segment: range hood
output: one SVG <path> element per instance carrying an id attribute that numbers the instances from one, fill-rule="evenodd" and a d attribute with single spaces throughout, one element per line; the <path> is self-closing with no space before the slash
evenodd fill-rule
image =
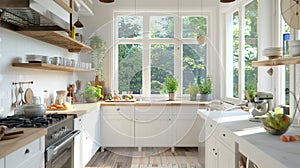
<path id="1" fill-rule="evenodd" d="M 70 27 L 70 13 L 54 1 L 52 0 L 0 0 L 0 22 L 1 20 L 0 26 L 15 30 L 26 31 L 56 31 L 63 30 L 68 31 Z"/>

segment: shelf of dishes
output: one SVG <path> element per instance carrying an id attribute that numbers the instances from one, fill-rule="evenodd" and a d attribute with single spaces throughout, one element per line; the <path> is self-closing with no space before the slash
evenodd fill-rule
<path id="1" fill-rule="evenodd" d="M 300 56 L 292 56 L 294 57 L 280 58 L 271 59 L 267 60 L 253 61 L 252 64 L 253 67 L 268 66 L 274 66 L 283 65 L 296 64 L 300 64 Z"/>
<path id="2" fill-rule="evenodd" d="M 35 62 L 37 63 L 12 63 L 12 66 L 16 67 L 27 68 L 34 69 L 51 70 L 61 71 L 72 72 L 85 72 L 93 70 L 94 69 L 88 67 L 91 67 L 88 65 L 86 65 L 90 63 L 85 63 L 87 64 L 82 66 L 84 67 L 75 67 L 65 66 L 49 64 L 44 63 L 40 62 Z"/>

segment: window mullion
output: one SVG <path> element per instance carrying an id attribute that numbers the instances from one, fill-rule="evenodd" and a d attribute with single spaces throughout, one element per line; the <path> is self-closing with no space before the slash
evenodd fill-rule
<path id="1" fill-rule="evenodd" d="M 142 62 L 143 68 L 142 66 L 143 79 L 142 83 L 143 87 L 142 86 L 143 91 L 143 95 L 151 95 L 151 63 L 150 42 L 149 38 L 150 24 L 150 16 L 148 15 L 144 15 L 143 20 L 143 53 Z"/>
<path id="2" fill-rule="evenodd" d="M 245 33 L 244 35 L 245 29 L 245 8 L 243 5 L 240 9 L 239 16 L 239 28 L 240 26 L 239 33 L 239 42 L 240 40 L 239 47 L 239 99 L 242 100 L 244 99 L 244 95 L 245 81 L 245 50 L 244 52 L 245 44 Z"/>

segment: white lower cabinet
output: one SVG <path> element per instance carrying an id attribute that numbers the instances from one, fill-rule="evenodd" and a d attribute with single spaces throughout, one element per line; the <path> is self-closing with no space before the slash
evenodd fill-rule
<path id="1" fill-rule="evenodd" d="M 0 167 L 4 167 L 5 166 L 4 163 L 4 158 L 1 158 L 0 161 Z"/>
<path id="2" fill-rule="evenodd" d="M 235 167 L 235 152 L 234 143 L 235 141 L 233 135 L 223 127 L 222 126 L 218 126 L 215 122 L 209 119 L 208 120 L 205 125 L 207 128 L 205 129 L 206 133 L 205 150 L 205 167 L 214 168 L 230 168 Z"/>
<path id="3" fill-rule="evenodd" d="M 175 139 L 174 146 L 183 147 L 197 147 L 198 145 L 198 140 L 200 132 L 201 129 L 203 124 L 200 120 L 197 114 L 197 111 L 200 107 L 197 105 L 175 105 L 177 106 L 173 106 L 173 121 L 176 128 L 175 131 Z"/>
<path id="4" fill-rule="evenodd" d="M 44 137 L 41 137 L 17 150 L 10 154 L 0 160 L 0 165 L 5 165 L 2 167 L 7 168 L 29 168 L 27 167 L 34 168 L 44 168 L 44 160 L 45 142 Z"/>
<path id="5" fill-rule="evenodd" d="M 4 168 L 5 167 L 4 158 L 1 158 L 0 161 L 0 167 L 2 168 L 3 167 Z"/>
<path id="6" fill-rule="evenodd" d="M 126 105 L 122 105 L 115 104 L 109 105 L 101 106 L 101 142 L 103 147 L 174 147 L 178 146 L 193 147 L 198 147 L 198 137 L 202 124 L 197 119 L 197 111 L 199 107 L 198 105 L 173 105 L 159 104 L 141 105 L 143 104 L 135 105 L 130 104 Z"/>
<path id="7" fill-rule="evenodd" d="M 101 146 L 100 137 L 100 114 L 99 107 L 79 117 L 74 119 L 74 129 L 82 131 L 79 135 L 75 137 L 74 142 L 74 167 L 77 168 L 83 168 L 93 156 Z"/>
<path id="8" fill-rule="evenodd" d="M 119 105 L 115 104 L 111 106 L 101 106 L 101 142 L 103 147 L 130 147 L 134 146 L 134 106 L 130 105 Z"/>
<path id="9" fill-rule="evenodd" d="M 171 147 L 172 145 L 172 141 L 174 132 L 174 128 L 172 124 L 172 118 L 173 120 L 172 111 L 172 106 L 158 105 L 159 106 L 155 105 L 156 106 L 136 106 L 135 109 L 135 146 L 140 147 Z"/>

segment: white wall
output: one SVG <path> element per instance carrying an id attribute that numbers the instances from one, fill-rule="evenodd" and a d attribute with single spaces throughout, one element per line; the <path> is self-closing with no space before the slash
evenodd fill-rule
<path id="1" fill-rule="evenodd" d="M 29 86 L 33 89 L 35 95 L 39 96 L 43 96 L 43 90 L 48 89 L 50 94 L 55 94 L 55 91 L 63 89 L 66 90 L 69 83 L 74 83 L 77 79 L 76 75 L 70 72 L 52 71 L 40 70 L 36 70 L 14 67 L 10 66 L 12 62 L 15 57 L 22 57 L 25 59 L 27 54 L 34 54 L 52 56 L 63 56 L 77 59 L 77 54 L 70 53 L 65 49 L 60 48 L 47 43 L 24 36 L 12 31 L 6 29 L 0 28 L 0 64 L 1 62 L 0 71 L 0 118 L 2 115 L 6 115 L 11 112 L 11 104 L 16 98 L 12 99 L 11 90 L 15 88 L 12 86 L 12 82 L 29 81 L 34 81 L 34 84 Z M 25 90 L 29 85 L 24 85 Z"/>

